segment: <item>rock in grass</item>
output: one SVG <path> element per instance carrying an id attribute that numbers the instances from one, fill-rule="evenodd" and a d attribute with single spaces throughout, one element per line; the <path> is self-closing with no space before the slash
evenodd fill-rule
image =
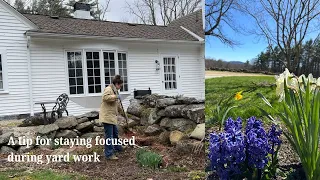
<path id="1" fill-rule="evenodd" d="M 191 134 L 190 137 L 196 139 L 200 140 L 204 139 L 205 135 L 205 123 L 201 123 L 203 124 L 198 124 L 194 130 Z"/>
<path id="2" fill-rule="evenodd" d="M 170 132 L 169 131 L 165 131 L 161 133 L 158 138 L 160 143 L 162 144 L 166 144 L 164 145 L 169 144 L 170 144 Z"/>
<path id="3" fill-rule="evenodd" d="M 172 131 L 172 130 L 176 130 L 183 131 L 183 132 L 187 131 L 196 127 L 196 123 L 191 120 L 182 118 L 172 118 L 174 119 L 168 118 L 163 118 L 160 123 L 160 126 Z"/>

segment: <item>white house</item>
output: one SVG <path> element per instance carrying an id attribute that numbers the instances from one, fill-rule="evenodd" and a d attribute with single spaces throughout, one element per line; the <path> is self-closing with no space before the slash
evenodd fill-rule
<path id="1" fill-rule="evenodd" d="M 129 100 L 133 98 L 133 89 L 142 90 L 151 89 L 153 93 L 172 95 L 181 95 L 204 99 L 205 80 L 204 47 L 204 38 L 202 16 L 201 10 L 179 19 L 166 26 L 156 26 L 104 21 L 90 20 L 86 6 L 78 6 L 75 13 L 75 18 L 54 17 L 39 15 L 21 14 L 4 1 L 0 0 L 0 117 L 24 114 L 32 114 L 42 111 L 40 105 L 35 103 L 43 101 L 54 101 L 61 93 L 68 93 L 70 100 L 68 107 L 69 114 L 76 115 L 93 110 L 98 110 L 101 102 L 102 91 L 110 82 L 111 78 L 116 74 L 121 74 L 125 82 L 120 94 L 124 99 L 124 105 L 128 106 Z M 47 106 L 48 111 L 52 109 L 53 104 Z"/>

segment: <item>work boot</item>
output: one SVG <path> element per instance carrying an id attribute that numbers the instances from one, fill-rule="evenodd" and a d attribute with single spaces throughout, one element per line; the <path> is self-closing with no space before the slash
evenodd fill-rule
<path id="1" fill-rule="evenodd" d="M 119 158 L 117 156 L 113 155 L 107 158 L 109 160 L 118 160 Z"/>

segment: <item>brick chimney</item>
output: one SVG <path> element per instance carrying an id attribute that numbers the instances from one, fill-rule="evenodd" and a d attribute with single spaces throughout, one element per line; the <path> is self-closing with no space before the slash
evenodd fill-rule
<path id="1" fill-rule="evenodd" d="M 85 19 L 92 19 L 91 15 L 90 14 L 90 5 L 88 4 L 76 2 L 74 5 L 74 18 Z"/>

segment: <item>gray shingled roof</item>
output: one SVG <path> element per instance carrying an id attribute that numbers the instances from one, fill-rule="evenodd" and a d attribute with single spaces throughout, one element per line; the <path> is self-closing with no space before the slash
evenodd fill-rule
<path id="1" fill-rule="evenodd" d="M 197 14 L 201 14 L 201 10 L 200 10 L 189 15 L 175 21 L 171 24 L 167 26 L 157 26 L 138 24 L 124 23 L 118 22 L 104 21 L 90 20 L 71 18 L 67 18 L 59 17 L 58 19 L 43 15 L 22 14 L 26 17 L 36 25 L 40 28 L 37 30 L 31 30 L 31 32 L 64 34 L 96 36 L 115 37 L 133 38 L 154 39 L 174 40 L 178 40 L 197 41 L 197 39 L 195 38 L 180 27 L 181 24 L 186 28 L 192 31 L 195 30 L 198 32 L 194 32 L 202 37 L 204 36 L 199 29 L 200 26 L 202 30 L 202 20 L 199 21 Z M 187 25 L 193 25 L 190 27 Z"/>

